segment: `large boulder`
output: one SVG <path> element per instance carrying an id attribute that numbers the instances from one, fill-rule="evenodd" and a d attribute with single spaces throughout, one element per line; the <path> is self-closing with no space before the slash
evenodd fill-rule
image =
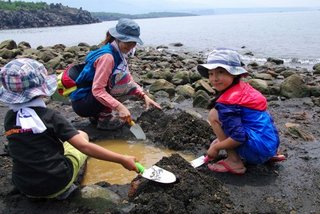
<path id="1" fill-rule="evenodd" d="M 196 92 L 194 96 L 193 103 L 193 107 L 206 108 L 207 108 L 210 102 L 210 96 L 203 90 L 200 90 L 196 91 Z"/>
<path id="2" fill-rule="evenodd" d="M 188 71 L 180 71 L 174 75 L 172 80 L 171 81 L 173 84 L 177 85 L 181 85 L 185 84 L 190 83 L 190 75 Z"/>
<path id="3" fill-rule="evenodd" d="M 305 83 L 303 79 L 300 75 L 296 74 L 294 74 L 290 76 L 283 81 L 280 86 L 280 94 L 285 97 L 290 98 L 299 98 L 306 97 L 310 96 L 310 90 L 308 86 Z"/>
<path id="4" fill-rule="evenodd" d="M 279 65 L 284 64 L 284 60 L 276 58 L 270 57 L 268 59 L 267 57 L 267 62 L 271 62 L 277 64 L 275 65 Z"/>
<path id="5" fill-rule="evenodd" d="M 171 83 L 164 79 L 160 79 L 156 80 L 153 84 L 151 84 L 149 91 L 150 89 L 150 93 L 154 93 L 158 91 L 160 91 L 162 90 L 166 92 L 171 96 L 173 96 L 175 93 L 175 88 L 174 84 Z"/>
<path id="6" fill-rule="evenodd" d="M 269 94 L 269 91 L 268 84 L 265 80 L 259 79 L 251 79 L 249 80 L 248 81 L 248 82 L 251 86 L 259 91 L 264 94 Z"/>
<path id="7" fill-rule="evenodd" d="M 6 40 L 0 43 L 0 49 L 1 49 L 5 48 L 9 50 L 16 49 L 17 47 L 17 45 L 15 41 L 13 40 Z"/>
<path id="8" fill-rule="evenodd" d="M 186 98 L 192 98 L 194 96 L 195 92 L 195 91 L 192 86 L 191 86 L 188 84 L 184 85 L 181 85 L 177 86 L 176 91 L 178 95 L 181 95 L 185 97 Z"/>
<path id="9" fill-rule="evenodd" d="M 318 63 L 313 66 L 314 74 L 320 74 L 320 63 Z"/>
<path id="10" fill-rule="evenodd" d="M 199 90 L 203 90 L 205 91 L 209 94 L 215 94 L 215 90 L 209 85 L 211 84 L 209 84 L 207 79 L 201 79 L 197 81 L 193 84 L 193 86 L 197 92 Z"/>

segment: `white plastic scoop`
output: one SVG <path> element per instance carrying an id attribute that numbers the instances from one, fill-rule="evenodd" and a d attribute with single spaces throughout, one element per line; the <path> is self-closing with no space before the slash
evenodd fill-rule
<path id="1" fill-rule="evenodd" d="M 207 156 L 202 155 L 202 156 L 199 157 L 195 159 L 190 162 L 193 167 L 196 168 L 206 163 L 211 159 Z"/>
<path id="2" fill-rule="evenodd" d="M 144 168 L 140 163 L 136 162 L 136 166 L 141 174 L 142 176 L 143 177 L 150 180 L 161 183 L 172 183 L 176 181 L 176 176 L 172 173 L 155 165 L 147 169 Z"/>

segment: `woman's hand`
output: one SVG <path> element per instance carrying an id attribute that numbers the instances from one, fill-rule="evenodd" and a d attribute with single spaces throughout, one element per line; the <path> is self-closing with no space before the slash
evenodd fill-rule
<path id="1" fill-rule="evenodd" d="M 127 118 L 131 118 L 131 116 L 130 112 L 124 105 L 120 103 L 116 108 L 115 110 L 119 113 L 119 117 L 124 120 L 127 120 Z"/>
<path id="2" fill-rule="evenodd" d="M 143 95 L 145 102 L 145 108 L 148 109 L 149 109 L 150 105 L 151 105 L 159 109 L 162 109 L 160 105 L 156 102 L 150 98 L 150 97 L 145 94 L 144 93 L 144 97 Z"/>

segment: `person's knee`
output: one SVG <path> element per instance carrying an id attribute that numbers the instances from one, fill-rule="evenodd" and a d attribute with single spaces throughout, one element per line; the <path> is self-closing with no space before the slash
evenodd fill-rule
<path id="1" fill-rule="evenodd" d="M 88 141 L 89 141 L 89 137 L 87 133 L 83 131 L 79 130 L 78 130 L 81 136 L 83 137 Z"/>
<path id="2" fill-rule="evenodd" d="M 221 126 L 221 124 L 219 120 L 218 113 L 216 109 L 211 109 L 209 113 L 208 120 L 211 126 Z"/>

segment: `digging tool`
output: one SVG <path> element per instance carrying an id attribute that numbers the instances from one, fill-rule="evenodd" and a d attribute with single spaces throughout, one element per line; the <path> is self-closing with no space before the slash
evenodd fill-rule
<path id="1" fill-rule="evenodd" d="M 137 124 L 130 118 L 128 119 L 128 123 L 130 126 L 130 130 L 134 135 L 137 139 L 142 140 L 146 140 L 146 136 L 144 132 L 141 127 Z"/>
<path id="2" fill-rule="evenodd" d="M 150 180 L 161 183 L 172 183 L 176 181 L 176 176 L 172 173 L 155 165 L 154 164 L 151 168 L 145 169 L 145 167 L 144 166 L 137 162 L 136 163 L 136 167 L 137 167 L 139 172 L 142 176 L 143 177 Z"/>
<path id="3" fill-rule="evenodd" d="M 190 162 L 193 167 L 196 168 L 206 163 L 208 163 L 209 160 L 212 160 L 207 156 L 202 155 L 202 156 L 199 157 L 195 159 Z"/>

